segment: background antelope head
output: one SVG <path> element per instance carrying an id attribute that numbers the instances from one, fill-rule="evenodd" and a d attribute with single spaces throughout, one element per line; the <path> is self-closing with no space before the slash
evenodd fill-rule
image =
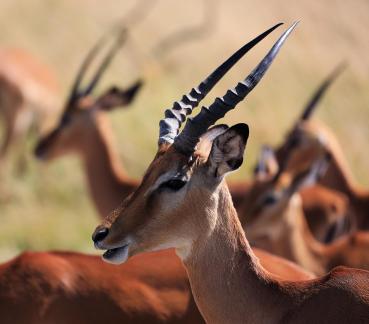
<path id="1" fill-rule="evenodd" d="M 82 88 L 81 83 L 89 67 L 99 51 L 109 40 L 109 34 L 105 34 L 92 48 L 84 59 L 78 72 L 62 115 L 56 127 L 39 141 L 35 149 L 35 156 L 41 159 L 51 159 L 69 152 L 78 151 L 80 145 L 87 148 L 91 145 L 89 136 L 98 123 L 92 121 L 97 118 L 104 118 L 99 112 L 110 111 L 118 107 L 127 107 L 135 97 L 143 82 L 138 81 L 126 89 L 122 89 L 116 86 L 112 86 L 98 96 L 93 97 L 93 92 L 96 88 L 101 78 L 119 49 L 123 44 L 127 37 L 127 31 L 124 29 L 114 35 L 114 39 L 109 50 L 97 69 L 94 75 L 86 86 Z"/>
<path id="2" fill-rule="evenodd" d="M 203 107 L 198 115 L 188 120 L 182 132 L 178 134 L 181 124 L 223 75 L 240 50 L 224 63 L 196 88 L 165 112 L 165 117 L 160 123 L 159 144 L 157 154 L 147 170 L 142 182 L 135 192 L 123 202 L 122 206 L 106 218 L 102 225 L 97 227 L 92 237 L 96 247 L 106 251 L 103 256 L 106 261 L 116 263 L 124 262 L 128 257 L 146 251 L 175 247 L 183 258 L 191 248 L 191 244 L 198 239 L 200 234 L 209 235 L 217 222 L 217 213 L 223 213 L 225 207 L 234 210 L 227 186 L 223 180 L 226 174 L 240 167 L 243 161 L 243 155 L 249 133 L 247 124 L 238 124 L 229 128 L 225 125 L 219 125 L 209 129 L 212 125 L 245 98 L 258 83 L 268 69 L 283 43 L 296 25 L 295 23 L 278 40 L 270 51 L 249 76 L 221 98 L 217 98 L 209 108 Z M 243 47 L 248 50 L 273 30 L 278 24 Z"/>
<path id="3" fill-rule="evenodd" d="M 315 112 L 321 100 L 325 94 L 332 84 L 337 78 L 344 70 L 346 65 L 342 63 L 334 69 L 319 86 L 313 94 L 307 103 L 303 110 L 301 115 L 298 119 L 290 132 L 288 133 L 284 142 L 276 151 L 276 155 L 278 164 L 283 164 L 287 157 L 289 151 L 293 150 L 299 146 L 303 136 L 301 128 L 304 128 L 304 125 L 311 124 L 314 128 L 316 132 L 316 136 L 326 137 L 326 140 L 330 142 L 336 142 L 333 134 L 326 136 L 327 132 L 326 127 L 320 123 L 312 120 L 313 113 Z"/>
<path id="4" fill-rule="evenodd" d="M 265 246 L 263 240 L 275 239 L 280 241 L 281 234 L 287 231 L 286 227 L 295 227 L 295 222 L 293 219 L 297 213 L 303 213 L 300 199 L 296 199 L 296 194 L 302 189 L 316 184 L 325 173 L 330 163 L 330 154 L 324 149 L 324 145 L 318 138 L 305 134 L 301 140 L 299 146 L 299 150 L 288 152 L 290 153 L 286 158 L 281 169 L 273 176 L 259 179 L 256 173 L 256 181 L 248 193 L 239 215 L 241 222 L 245 229 L 251 242 L 257 246 L 266 248 L 270 251 L 270 242 Z M 331 219 L 324 221 L 322 214 L 319 220 L 309 219 L 309 225 L 313 226 L 314 233 L 323 241 L 330 241 L 336 236 L 343 233 L 334 233 L 334 237 L 332 237 L 331 228 L 335 226 L 338 219 L 341 223 L 346 217 L 347 204 L 337 204 L 335 200 L 331 202 L 335 204 L 335 213 L 332 212 Z"/>

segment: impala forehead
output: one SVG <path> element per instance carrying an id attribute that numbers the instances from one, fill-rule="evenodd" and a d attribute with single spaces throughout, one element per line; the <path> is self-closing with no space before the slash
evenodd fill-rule
<path id="1" fill-rule="evenodd" d="M 169 180 L 174 179 L 188 179 L 190 174 L 191 168 L 193 164 L 191 160 L 187 158 L 180 154 L 176 153 L 172 151 L 169 151 L 155 160 L 150 167 L 146 176 L 148 183 L 152 183 L 147 188 L 145 195 L 149 194 L 158 188 L 162 184 Z"/>
<path id="2" fill-rule="evenodd" d="M 148 189 L 145 194 L 145 196 L 150 194 L 154 191 L 158 189 L 161 185 L 162 184 L 172 179 L 183 179 L 186 175 L 186 174 L 175 169 L 176 170 L 170 170 L 167 172 L 160 175 L 159 176 L 153 184 Z"/>

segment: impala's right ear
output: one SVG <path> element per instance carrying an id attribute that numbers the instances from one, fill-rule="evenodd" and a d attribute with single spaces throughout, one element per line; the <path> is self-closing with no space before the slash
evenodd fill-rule
<path id="1" fill-rule="evenodd" d="M 207 162 L 209 174 L 216 178 L 221 178 L 228 172 L 236 170 L 242 165 L 244 152 L 249 134 L 249 129 L 247 124 L 238 124 L 233 126 L 223 133 L 218 136 L 214 139 L 209 157 Z"/>
<path id="2" fill-rule="evenodd" d="M 97 99 L 96 106 L 100 109 L 109 111 L 115 108 L 120 107 L 125 107 L 129 105 L 134 99 L 141 87 L 143 83 L 140 79 L 137 82 L 127 89 L 121 89 L 115 86 L 112 87 Z"/>

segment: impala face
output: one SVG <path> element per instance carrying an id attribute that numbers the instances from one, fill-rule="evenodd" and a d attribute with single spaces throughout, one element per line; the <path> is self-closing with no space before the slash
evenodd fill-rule
<path id="1" fill-rule="evenodd" d="M 90 50 L 82 62 L 74 82 L 62 115 L 58 124 L 50 133 L 40 140 L 35 149 L 35 154 L 38 159 L 51 159 L 70 152 L 77 151 L 91 144 L 89 141 L 90 137 L 91 131 L 96 131 L 96 118 L 104 118 L 97 116 L 99 111 L 109 111 L 120 106 L 124 107 L 129 105 L 135 97 L 142 84 L 140 80 L 127 89 L 123 89 L 113 86 L 104 93 L 97 97 L 93 98 L 93 92 L 117 51 L 126 39 L 126 30 L 122 29 L 116 36 L 109 50 L 98 67 L 92 78 L 84 88 L 80 86 L 88 68 L 96 57 L 96 55 L 101 48 L 107 41 L 109 34 L 104 35 Z"/>
<path id="2" fill-rule="evenodd" d="M 225 131 L 224 126 L 214 128 L 204 135 L 198 146 L 198 150 L 190 158 L 177 151 L 172 146 L 158 153 L 149 167 L 141 184 L 135 192 L 123 202 L 122 206 L 109 216 L 96 230 L 93 236 L 96 248 L 107 250 L 103 256 L 106 261 L 114 263 L 124 262 L 128 257 L 138 253 L 174 247 L 179 253 L 190 248 L 192 242 L 197 239 L 199 232 L 203 234 L 205 230 L 213 227 L 214 217 L 204 218 L 202 214 L 196 217 L 196 213 L 205 209 L 209 211 L 211 215 L 216 215 L 220 189 L 224 184 L 222 180 L 225 173 L 236 169 L 242 164 L 242 157 L 248 136 L 248 125 L 240 124 Z"/>
<path id="3" fill-rule="evenodd" d="M 273 218 L 277 223 L 293 194 L 306 186 L 312 185 L 317 182 L 319 177 L 325 172 L 329 162 L 329 156 L 325 148 L 325 142 L 323 137 L 319 137 L 307 127 L 307 123 L 298 126 L 290 136 L 289 149 L 286 159 L 282 164 L 281 169 L 276 174 L 268 173 L 266 177 L 263 168 L 257 168 L 255 175 L 256 180 L 249 192 L 242 207 L 243 212 L 239 214 L 240 220 L 243 225 L 247 224 L 246 228 L 255 222 L 260 225 L 263 225 L 259 218 L 264 218 L 271 222 Z M 269 161 L 269 163 L 276 162 L 276 158 L 272 152 L 268 150 L 268 155 L 262 154 L 261 158 L 261 162 Z"/>
<path id="4" fill-rule="evenodd" d="M 212 88 L 243 55 L 279 25 L 278 24 L 245 45 L 224 62 L 203 81 L 169 109 L 165 110 L 165 118 L 160 121 L 158 153 L 149 167 L 138 189 L 125 200 L 120 208 L 106 218 L 102 225 L 98 226 L 92 236 L 96 248 L 106 250 L 103 256 L 105 260 L 114 263 L 124 262 L 128 257 L 141 252 L 174 247 L 183 259 L 190 254 L 193 242 L 198 241 L 200 237 L 210 235 L 224 209 L 234 210 L 228 189 L 223 180 L 225 174 L 239 168 L 243 161 L 243 155 L 249 133 L 247 124 L 238 124 L 230 128 L 225 125 L 221 125 L 210 128 L 214 124 L 248 95 L 255 87 L 267 71 L 282 45 L 297 24 L 292 25 L 277 41 L 253 71 L 233 89 L 226 92 L 224 96 L 215 100 L 208 108 L 203 107 L 199 113 L 186 123 L 183 130 L 179 132 L 182 123 L 186 118 Z"/>
<path id="5" fill-rule="evenodd" d="M 50 160 L 66 154 L 78 152 L 82 149 L 91 146 L 91 132 L 97 132 L 96 125 L 104 125 L 106 122 L 103 112 L 110 111 L 119 107 L 127 108 L 134 99 L 142 85 L 141 81 L 139 81 L 127 89 L 121 89 L 113 87 L 96 99 L 89 96 L 83 97 L 67 106 L 57 126 L 48 134 L 40 139 L 35 149 L 35 153 L 36 157 L 42 160 Z"/>

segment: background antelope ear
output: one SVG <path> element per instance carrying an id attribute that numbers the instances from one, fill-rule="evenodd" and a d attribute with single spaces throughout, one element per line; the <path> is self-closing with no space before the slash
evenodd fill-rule
<path id="1" fill-rule="evenodd" d="M 279 169 L 278 161 L 277 161 L 274 150 L 269 146 L 267 145 L 263 145 L 262 150 L 261 148 L 260 154 L 255 167 L 254 170 L 254 179 L 262 181 L 270 179 L 276 175 L 278 173 Z"/>
<path id="2" fill-rule="evenodd" d="M 222 177 L 229 172 L 238 169 L 242 165 L 244 152 L 249 134 L 249 127 L 245 124 L 236 124 L 223 133 L 216 137 L 213 142 L 207 164 L 210 175 L 217 178 Z"/>
<path id="3" fill-rule="evenodd" d="M 111 110 L 118 107 L 124 107 L 129 105 L 133 101 L 140 89 L 143 83 L 140 79 L 137 82 L 127 89 L 121 89 L 115 86 L 112 87 L 98 98 L 96 106 L 100 109 L 105 110 Z"/>

